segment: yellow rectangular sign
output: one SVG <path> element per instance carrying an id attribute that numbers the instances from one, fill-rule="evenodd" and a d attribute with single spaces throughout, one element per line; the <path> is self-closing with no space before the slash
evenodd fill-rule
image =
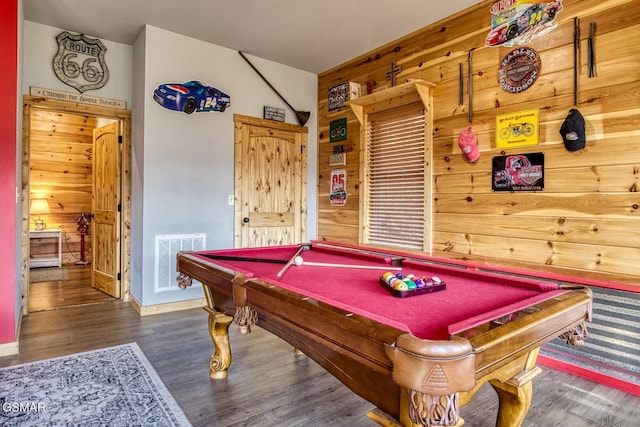
<path id="1" fill-rule="evenodd" d="M 520 147 L 524 146 L 537 145 L 539 142 L 539 109 L 532 109 L 523 111 L 496 116 L 496 133 L 495 138 L 496 144 L 496 148 Z"/>

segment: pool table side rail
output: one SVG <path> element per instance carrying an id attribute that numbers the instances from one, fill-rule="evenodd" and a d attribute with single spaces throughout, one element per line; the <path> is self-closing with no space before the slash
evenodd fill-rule
<path id="1" fill-rule="evenodd" d="M 365 244 L 358 246 L 350 244 L 326 241 L 311 240 L 312 245 L 320 247 L 330 247 L 335 246 L 349 249 L 355 252 L 363 251 L 368 253 L 391 256 L 403 256 L 407 262 L 415 261 L 428 264 L 448 266 L 462 270 L 476 270 L 480 272 L 491 272 L 500 275 L 543 279 L 561 284 L 567 284 L 581 286 L 594 286 L 606 288 L 628 290 L 638 292 L 635 288 L 629 290 L 629 284 L 618 282 L 614 282 L 585 277 L 579 277 L 541 270 L 534 270 L 509 266 L 492 264 L 480 261 L 461 259 L 439 257 L 425 254 L 421 252 L 389 247 L 382 248 L 375 246 L 369 246 Z"/>
<path id="2" fill-rule="evenodd" d="M 550 300 L 542 301 L 534 306 L 537 311 L 529 312 L 524 316 L 514 321 L 499 325 L 494 322 L 490 322 L 475 329 L 468 330 L 455 335 L 468 338 L 476 353 L 476 369 L 478 376 L 486 375 L 515 359 L 520 354 L 540 347 L 553 339 L 560 339 L 564 334 L 577 328 L 586 330 L 586 322 L 591 321 L 592 300 L 591 291 L 588 287 L 580 290 L 573 290 L 558 296 Z M 573 345 L 582 345 L 582 342 L 574 342 Z"/>
<path id="3" fill-rule="evenodd" d="M 399 410 L 399 387 L 392 379 L 393 366 L 385 353 L 385 346 L 393 343 L 398 336 L 406 332 L 285 289 L 273 286 L 256 279 L 247 281 L 243 286 L 248 304 L 258 312 L 258 325 L 283 339 L 319 364 L 357 394 L 389 413 L 397 415 Z"/>
<path id="4" fill-rule="evenodd" d="M 186 287 L 191 285 L 191 280 L 196 280 L 202 283 L 206 301 L 209 308 L 214 308 L 230 316 L 235 315 L 236 307 L 233 296 L 233 280 L 237 275 L 234 271 L 220 266 L 203 258 L 194 256 L 191 252 L 185 251 L 177 252 L 176 261 L 176 268 L 178 272 L 178 282 L 180 287 Z M 215 287 L 216 291 L 214 296 L 210 290 Z"/>

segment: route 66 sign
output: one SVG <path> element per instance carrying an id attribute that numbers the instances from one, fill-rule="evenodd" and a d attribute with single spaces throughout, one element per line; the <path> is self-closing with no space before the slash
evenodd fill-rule
<path id="1" fill-rule="evenodd" d="M 104 58 L 107 49 L 99 39 L 92 39 L 84 35 L 72 34 L 65 30 L 56 37 L 58 45 L 58 51 L 53 60 L 53 66 L 56 76 L 64 83 L 76 89 L 81 93 L 87 90 L 99 89 L 105 85 L 108 79 L 108 70 Z"/>

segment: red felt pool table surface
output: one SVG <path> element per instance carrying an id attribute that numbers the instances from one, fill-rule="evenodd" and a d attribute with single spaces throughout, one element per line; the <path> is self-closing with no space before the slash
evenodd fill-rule
<path id="1" fill-rule="evenodd" d="M 504 275 L 473 269 L 408 260 L 403 260 L 401 270 L 395 270 L 388 256 L 358 253 L 346 248 L 314 246 L 300 254 L 304 261 L 301 266 L 292 265 L 285 270 L 281 277 L 276 276 L 285 265 L 275 263 L 211 259 L 217 255 L 287 261 L 295 256 L 299 245 L 268 248 L 254 248 L 200 252 L 194 255 L 252 278 L 261 279 L 275 285 L 414 334 L 417 338 L 432 339 L 446 339 L 455 334 L 472 327 L 510 314 L 524 308 L 566 292 L 550 281 Z M 402 298 L 394 296 L 379 284 L 379 278 L 385 271 L 379 267 L 390 266 L 389 271 L 428 277 L 436 276 L 446 283 L 446 289 L 442 291 Z M 346 265 L 371 266 L 376 269 L 350 268 L 326 266 L 305 265 L 304 262 Z"/>

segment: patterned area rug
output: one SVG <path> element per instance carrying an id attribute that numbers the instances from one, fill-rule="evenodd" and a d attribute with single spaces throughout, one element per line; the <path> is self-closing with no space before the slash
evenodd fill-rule
<path id="1" fill-rule="evenodd" d="M 136 343 L 132 343 L 108 348 L 19 365 L 0 368 L 0 426 L 6 426 L 154 426 L 163 427 L 191 425 L 184 414 Z"/>
<path id="2" fill-rule="evenodd" d="M 29 279 L 30 283 L 68 280 L 68 270 L 63 268 L 55 267 L 48 268 L 34 268 L 30 269 L 29 274 Z"/>

